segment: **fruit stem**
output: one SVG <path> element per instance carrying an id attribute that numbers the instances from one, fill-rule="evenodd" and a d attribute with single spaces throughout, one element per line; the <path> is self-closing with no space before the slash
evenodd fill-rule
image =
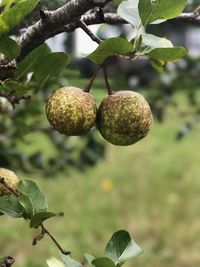
<path id="1" fill-rule="evenodd" d="M 104 65 L 103 70 L 105 82 L 107 89 L 108 95 L 112 95 L 113 93 L 113 91 L 110 85 L 108 78 L 107 71 L 107 69 Z"/>
<path id="2" fill-rule="evenodd" d="M 87 86 L 86 87 L 84 91 L 85 92 L 89 93 L 93 84 L 94 81 L 99 71 L 102 67 L 102 64 L 101 66 L 100 64 L 94 73 L 92 77 L 89 81 Z"/>

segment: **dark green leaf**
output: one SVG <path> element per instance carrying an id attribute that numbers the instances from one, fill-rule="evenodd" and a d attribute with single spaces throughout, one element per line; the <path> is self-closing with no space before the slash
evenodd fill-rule
<path id="1" fill-rule="evenodd" d="M 115 38 L 111 38 L 104 41 L 100 44 L 96 50 L 89 55 L 88 54 L 88 58 L 92 61 L 97 64 L 99 64 L 103 63 L 104 60 L 110 56 L 117 54 L 120 55 L 125 55 L 131 52 L 133 52 L 133 48 L 132 44 L 125 39 L 121 37 L 117 37 Z"/>
<path id="2" fill-rule="evenodd" d="M 48 54 L 39 60 L 35 66 L 34 67 L 33 71 L 37 81 L 39 82 L 37 83 L 43 84 L 50 78 L 57 75 L 62 71 L 63 71 L 66 66 L 69 62 L 69 58 L 68 55 L 62 52 L 58 52 L 56 53 L 52 53 Z"/>
<path id="3" fill-rule="evenodd" d="M 66 267 L 83 267 L 83 265 L 79 262 L 73 259 L 69 256 L 67 255 L 61 254 L 62 259 Z"/>
<path id="4" fill-rule="evenodd" d="M 97 267 L 115 267 L 115 266 L 114 262 L 110 259 L 106 257 L 99 257 L 101 258 L 96 258 L 96 259 L 92 261 L 92 264 Z"/>
<path id="5" fill-rule="evenodd" d="M 188 52 L 188 50 L 182 47 L 174 47 L 170 48 L 157 48 L 151 51 L 148 55 L 153 58 L 159 60 L 166 62 L 171 62 L 175 61 L 180 58 L 186 56 Z"/>
<path id="6" fill-rule="evenodd" d="M 9 31 L 20 23 L 28 14 L 32 12 L 32 11 L 37 5 L 40 1 L 41 0 L 25 0 L 17 4 L 3 12 L 0 16 L 0 25 L 1 33 L 5 33 Z"/>
<path id="7" fill-rule="evenodd" d="M 0 212 L 1 212 L 10 216 L 14 218 L 19 218 L 24 216 L 24 210 L 22 206 L 21 206 L 17 197 L 10 195 L 5 195 L 7 196 L 0 197 Z"/>
<path id="8" fill-rule="evenodd" d="M 117 13 L 124 19 L 134 26 L 135 28 L 139 28 L 141 20 L 139 14 L 138 8 L 138 4 L 139 0 L 128 0 L 121 2 L 121 3 L 118 7 Z"/>
<path id="9" fill-rule="evenodd" d="M 15 72 L 15 79 L 19 79 L 25 75 L 33 71 L 33 69 L 36 63 L 43 57 L 51 52 L 50 48 L 45 44 L 42 44 L 42 45 L 38 47 L 31 52 L 18 64 L 18 68 L 17 69 Z"/>
<path id="10" fill-rule="evenodd" d="M 124 231 L 125 230 L 121 230 L 113 234 L 106 247 L 105 254 L 108 257 L 113 260 L 116 265 L 120 266 L 129 259 L 137 256 L 141 254 L 142 252 L 141 248 L 132 240 L 128 232 Z"/>
<path id="11" fill-rule="evenodd" d="M 4 54 L 7 58 L 11 60 L 12 59 L 16 58 L 19 55 L 20 51 L 19 45 L 12 39 L 5 35 L 1 37 L 0 38 L 0 53 Z"/>
<path id="12" fill-rule="evenodd" d="M 6 92 L 12 92 L 14 96 L 15 95 L 23 95 L 30 89 L 24 85 L 25 84 L 12 80 L 10 80 L 2 84 L 3 87 Z"/>
<path id="13" fill-rule="evenodd" d="M 51 212 L 40 212 L 36 214 L 31 218 L 30 227 L 33 228 L 38 228 L 43 222 L 44 221 L 52 217 L 56 216 L 56 214 Z"/>
<path id="14" fill-rule="evenodd" d="M 180 0 L 176 1 L 172 0 L 153 0 L 155 1 L 149 0 L 139 0 L 139 5 L 138 5 L 140 17 L 144 26 L 160 19 L 171 19 L 177 17 L 183 10 L 187 3 L 187 0 Z"/>
<path id="15" fill-rule="evenodd" d="M 23 180 L 18 183 L 18 190 L 20 194 L 24 195 L 29 198 L 33 208 L 33 214 L 39 213 L 39 212 L 43 211 L 47 211 L 48 207 L 46 200 L 44 196 L 38 187 L 33 181 L 29 180 Z"/>

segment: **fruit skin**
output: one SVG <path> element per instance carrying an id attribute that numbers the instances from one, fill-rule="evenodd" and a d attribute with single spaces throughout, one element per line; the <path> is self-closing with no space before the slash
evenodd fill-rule
<path id="1" fill-rule="evenodd" d="M 142 95 L 136 92 L 130 91 L 119 91 L 104 98 L 100 105 L 97 115 L 97 127 L 103 137 L 109 142 L 115 145 L 125 146 L 133 144 L 145 137 L 149 130 L 153 120 L 153 117 L 149 105 Z"/>
<path id="2" fill-rule="evenodd" d="M 86 134 L 92 128 L 95 123 L 96 119 L 97 108 L 93 98 L 90 94 L 76 87 L 63 87 L 54 92 L 49 98 L 47 102 L 45 111 L 48 120 L 53 129 L 59 132 L 68 136 L 73 136 Z"/>
<path id="3" fill-rule="evenodd" d="M 17 183 L 18 185 L 19 180 L 18 176 L 12 171 L 8 169 L 2 168 L 0 168 L 0 177 L 3 178 L 4 178 L 5 182 L 14 189 L 18 188 L 17 187 Z M 0 197 L 7 195 L 9 195 L 12 193 L 2 184 L 0 184 Z"/>

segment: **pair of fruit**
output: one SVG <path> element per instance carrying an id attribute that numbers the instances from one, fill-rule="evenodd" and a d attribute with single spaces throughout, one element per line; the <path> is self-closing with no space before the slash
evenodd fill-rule
<path id="1" fill-rule="evenodd" d="M 97 128 L 105 139 L 112 144 L 124 146 L 133 144 L 146 136 L 147 132 L 148 132 L 152 122 L 152 114 L 149 106 L 146 100 L 138 93 L 131 91 L 120 91 L 107 96 L 102 101 L 98 110 L 92 96 L 87 92 L 75 87 L 63 87 L 54 92 L 49 98 L 46 105 L 46 115 L 49 122 L 53 129 L 68 136 L 81 135 L 88 133 L 92 127 L 96 124 Z"/>

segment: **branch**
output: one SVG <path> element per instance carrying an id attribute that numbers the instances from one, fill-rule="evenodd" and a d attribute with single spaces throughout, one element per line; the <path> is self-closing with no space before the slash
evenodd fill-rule
<path id="1" fill-rule="evenodd" d="M 57 31 L 56 29 L 73 22 L 79 20 L 82 15 L 89 10 L 95 7 L 99 6 L 101 7 L 105 5 L 112 0 L 73 0 L 54 11 L 50 12 L 46 11 L 46 12 L 43 11 L 39 13 L 42 14 L 42 18 L 36 23 L 28 28 L 26 32 L 20 37 L 19 44 L 21 48 L 21 53 L 17 61 L 19 61 L 25 57 L 28 53 L 41 44 L 45 42 L 48 38 L 52 37 L 52 33 Z"/>
<path id="2" fill-rule="evenodd" d="M 26 100 L 30 99 L 30 96 L 18 96 L 12 95 L 16 92 L 10 92 L 8 93 L 4 92 L 0 92 L 0 97 L 4 97 L 5 98 L 9 101 L 13 108 L 14 109 L 15 109 L 15 105 L 20 103 L 21 100 Z"/>
<path id="3" fill-rule="evenodd" d="M 81 27 L 91 39 L 95 42 L 99 44 L 101 43 L 101 39 L 100 39 L 95 35 L 94 35 L 90 29 L 89 29 L 87 25 L 83 20 L 79 20 L 78 25 L 79 23 L 80 29 Z"/>
<path id="4" fill-rule="evenodd" d="M 42 240 L 45 234 L 47 234 L 58 248 L 59 249 L 61 253 L 67 255 L 71 253 L 69 252 L 64 250 L 60 245 L 49 231 L 45 228 L 43 224 L 39 225 L 41 226 L 42 231 L 38 237 L 37 235 L 36 239 L 35 237 L 32 243 L 34 245 L 36 245 L 38 241 Z M 17 190 L 13 188 L 8 184 L 6 182 L 4 177 L 0 177 L 0 184 L 1 184 L 7 188 L 11 193 L 17 197 L 21 196 L 20 195 Z M 8 267 L 7 265 L 3 265 L 5 266 L 1 266 L 4 267 Z"/>

